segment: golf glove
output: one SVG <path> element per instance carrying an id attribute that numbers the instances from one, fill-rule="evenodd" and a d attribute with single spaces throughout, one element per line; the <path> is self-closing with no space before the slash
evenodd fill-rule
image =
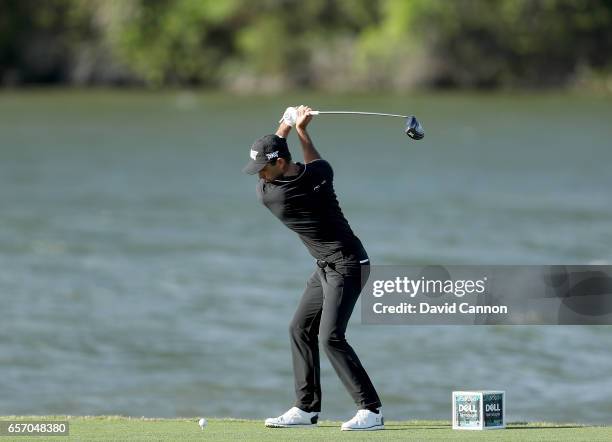
<path id="1" fill-rule="evenodd" d="M 294 107 L 288 107 L 285 111 L 282 118 L 279 121 L 279 123 L 283 122 L 288 125 L 292 127 L 295 125 L 297 118 L 297 109 Z"/>

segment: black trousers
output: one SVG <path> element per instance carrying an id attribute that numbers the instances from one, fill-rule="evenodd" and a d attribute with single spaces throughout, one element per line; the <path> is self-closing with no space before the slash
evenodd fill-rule
<path id="1" fill-rule="evenodd" d="M 321 398 L 319 342 L 322 346 L 338 376 L 358 407 L 362 409 L 372 406 L 380 407 L 381 403 L 377 393 L 365 370 L 354 351 L 345 338 L 345 331 L 356 302 L 369 275 L 369 264 L 361 265 L 356 257 L 352 255 L 322 262 L 318 261 L 316 270 L 309 279 L 289 328 L 291 342 L 296 398 L 295 406 L 310 412 L 321 410 Z M 328 264 L 323 268 L 318 266 Z"/>

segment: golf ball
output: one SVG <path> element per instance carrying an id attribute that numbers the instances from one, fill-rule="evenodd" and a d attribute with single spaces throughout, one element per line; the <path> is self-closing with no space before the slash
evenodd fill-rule
<path id="1" fill-rule="evenodd" d="M 198 423 L 201 428 L 202 429 L 203 429 L 207 426 L 207 422 L 205 418 L 201 418 Z"/>

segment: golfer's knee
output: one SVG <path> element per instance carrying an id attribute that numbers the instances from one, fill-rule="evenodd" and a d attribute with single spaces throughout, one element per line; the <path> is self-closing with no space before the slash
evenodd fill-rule
<path id="1" fill-rule="evenodd" d="M 346 341 L 344 335 L 323 333 L 319 335 L 319 341 L 323 347 L 325 351 L 332 351 L 341 348 L 346 345 Z"/>
<path id="2" fill-rule="evenodd" d="M 295 339 L 303 339 L 308 336 L 308 335 L 307 331 L 298 323 L 293 321 L 289 324 L 288 330 L 289 332 L 289 336 Z"/>

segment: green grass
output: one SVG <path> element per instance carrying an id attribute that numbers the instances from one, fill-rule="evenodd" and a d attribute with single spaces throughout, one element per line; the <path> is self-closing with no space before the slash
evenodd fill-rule
<path id="1" fill-rule="evenodd" d="M 340 422 L 320 421 L 318 428 L 306 429 L 269 429 L 264 427 L 262 420 L 225 419 L 215 418 L 208 419 L 208 425 L 202 432 L 197 423 L 197 418 L 162 419 L 109 416 L 87 417 L 55 416 L 36 417 L 26 416 L 2 416 L 0 420 L 68 420 L 70 427 L 70 437 L 46 437 L 38 436 L 34 438 L 0 436 L 0 442 L 33 440 L 37 442 L 48 441 L 75 440 L 91 441 L 134 440 L 238 440 L 243 441 L 254 440 L 258 441 L 275 440 L 291 441 L 386 440 L 454 440 L 549 441 L 595 441 L 612 440 L 612 427 L 585 426 L 576 424 L 530 423 L 510 423 L 506 430 L 482 431 L 453 431 L 448 421 L 388 421 L 384 431 L 368 432 L 340 432 Z"/>

